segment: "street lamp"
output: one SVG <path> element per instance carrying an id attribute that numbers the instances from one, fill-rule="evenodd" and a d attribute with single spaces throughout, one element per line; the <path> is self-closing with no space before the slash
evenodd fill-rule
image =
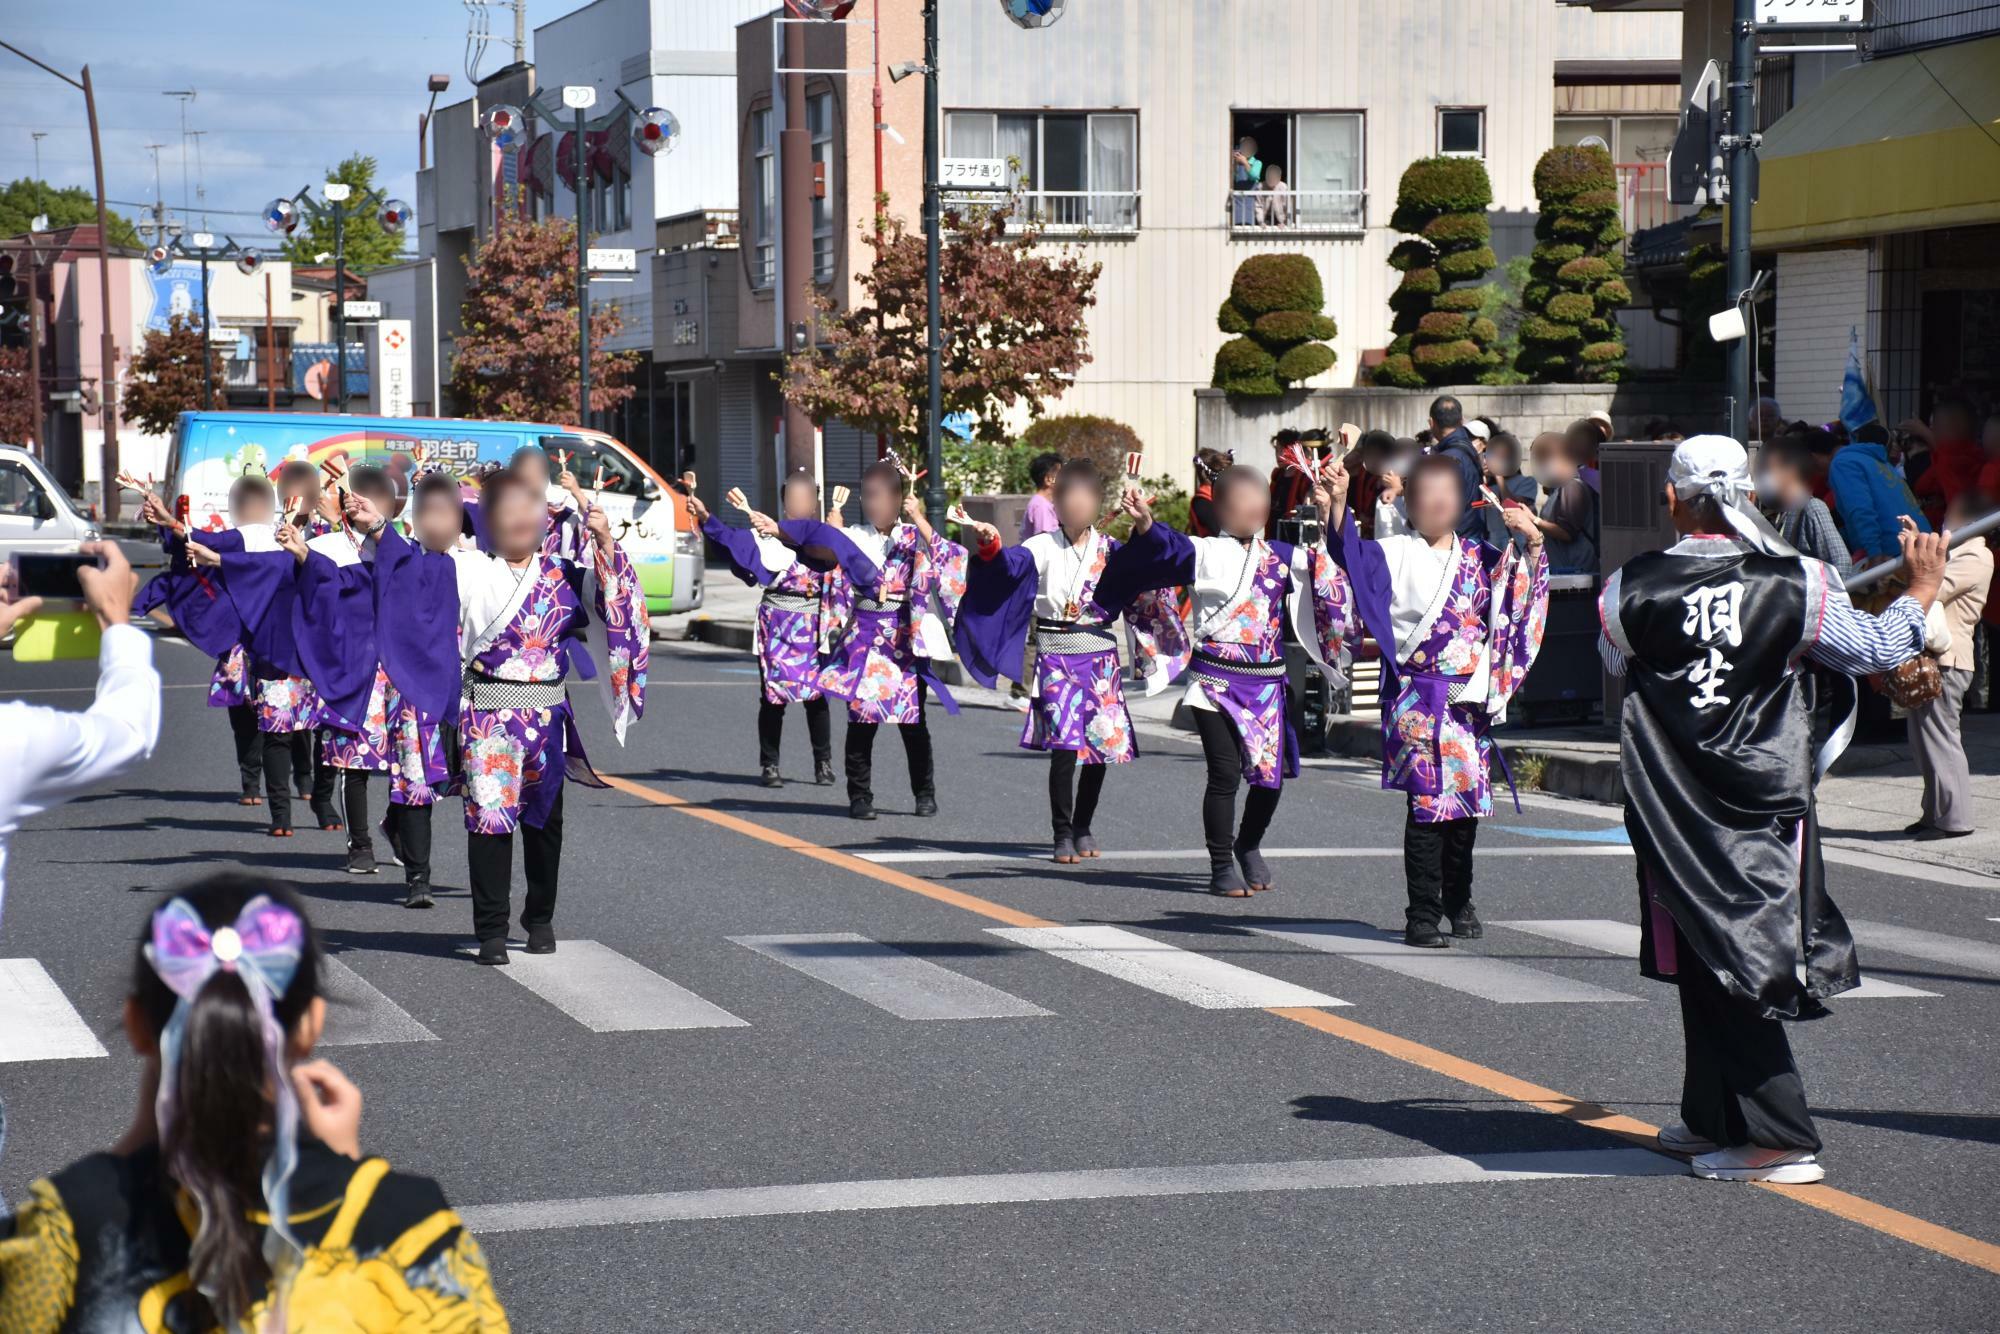
<path id="1" fill-rule="evenodd" d="M 187 258 L 199 261 L 201 295 L 203 411 L 213 410 L 213 388 L 208 343 L 215 323 L 210 303 L 209 265 L 212 260 L 235 259 L 238 269 L 247 275 L 256 273 L 262 265 L 262 256 L 227 237 L 218 238 L 209 232 L 197 232 L 174 237 L 150 251 L 151 269 L 156 275 L 171 271 L 176 258 Z"/>
<path id="2" fill-rule="evenodd" d="M 372 214 L 387 235 L 400 235 L 414 219 L 414 210 L 401 200 L 386 199 L 373 188 L 357 189 L 346 182 L 329 181 L 322 183 L 320 200 L 313 199 L 308 185 L 289 198 L 275 198 L 266 205 L 263 215 L 267 228 L 275 234 L 290 235 L 302 219 L 331 220 L 334 234 L 335 302 L 334 411 L 346 411 L 345 227 L 349 220 Z"/>

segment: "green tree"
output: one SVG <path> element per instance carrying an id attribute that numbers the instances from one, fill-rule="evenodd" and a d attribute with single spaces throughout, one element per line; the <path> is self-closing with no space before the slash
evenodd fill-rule
<path id="1" fill-rule="evenodd" d="M 51 228 L 96 223 L 95 195 L 79 187 L 55 188 L 42 181 L 24 178 L 12 181 L 0 190 L 0 236 L 16 236 L 28 231 L 31 220 L 38 214 L 47 214 Z M 142 243 L 131 221 L 118 213 L 107 211 L 108 230 L 113 244 L 138 249 Z"/>
<path id="2" fill-rule="evenodd" d="M 1491 182 L 1483 163 L 1476 158 L 1441 156 L 1415 161 L 1403 174 L 1391 226 L 1411 237 L 1394 246 L 1388 261 L 1403 277 L 1390 298 L 1393 340 L 1373 379 L 1379 384 L 1408 387 L 1472 383 L 1497 371 L 1500 357 L 1491 350 L 1499 329 L 1480 311 L 1487 300 L 1482 281 L 1496 263 L 1486 211 L 1492 202 Z"/>
<path id="3" fill-rule="evenodd" d="M 1216 351 L 1212 384 L 1234 397 L 1275 397 L 1335 365 L 1335 354 L 1324 342 L 1337 334 L 1336 321 L 1322 312 L 1325 301 L 1320 274 L 1311 258 L 1301 254 L 1279 253 L 1252 256 L 1238 266 L 1229 297 L 1220 305 L 1217 323 L 1223 333 L 1237 335 Z"/>
<path id="4" fill-rule="evenodd" d="M 1623 276 L 1625 232 L 1621 221 L 1616 169 L 1608 152 L 1600 147 L 1557 146 L 1542 154 L 1533 176 L 1541 211 L 1536 228 L 1537 242 L 1523 299 L 1528 315 L 1521 324 L 1517 369 L 1537 382 L 1617 381 L 1625 354 L 1624 334 L 1615 311 L 1632 300 Z"/>
<path id="5" fill-rule="evenodd" d="M 384 232 L 372 211 L 349 215 L 344 223 L 344 260 L 349 271 L 364 271 L 397 262 L 401 256 L 404 237 Z M 283 245 L 283 257 L 298 265 L 318 265 L 317 255 L 335 253 L 334 222 L 332 216 L 316 217 L 303 210 L 299 227 Z M 351 209 L 367 190 L 378 188 L 374 179 L 378 165 L 375 157 L 354 153 L 326 173 L 322 180 L 346 183 L 354 189 L 346 205 Z M 316 199 L 321 197 L 317 182 L 311 191 Z"/>

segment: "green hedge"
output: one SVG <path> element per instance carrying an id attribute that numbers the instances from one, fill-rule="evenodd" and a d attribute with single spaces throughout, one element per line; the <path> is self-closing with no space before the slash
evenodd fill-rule
<path id="1" fill-rule="evenodd" d="M 1558 146 L 1542 154 L 1532 174 L 1541 210 L 1535 229 L 1538 239 L 1523 296 L 1527 315 L 1520 328 L 1520 349 L 1514 369 L 1535 382 L 1616 380 L 1624 355 L 1622 331 L 1609 312 L 1632 301 L 1631 288 L 1622 281 L 1624 236 L 1616 167 L 1607 151 L 1596 147 Z"/>
<path id="2" fill-rule="evenodd" d="M 1433 310 L 1474 313 L 1484 306 L 1484 293 L 1479 288 L 1458 288 L 1439 293 L 1433 303 Z"/>
<path id="3" fill-rule="evenodd" d="M 1280 310 L 1303 310 L 1318 312 L 1325 307 L 1325 297 L 1318 269 L 1310 257 L 1300 254 L 1279 253 L 1252 256 L 1239 265 L 1232 284 L 1230 299 L 1246 314 L 1252 317 Z"/>
<path id="4" fill-rule="evenodd" d="M 1406 353 L 1391 353 L 1375 370 L 1372 377 L 1374 383 L 1391 387 L 1408 388 L 1423 388 L 1427 382 L 1415 369 L 1410 355 Z"/>
<path id="5" fill-rule="evenodd" d="M 1218 311 L 1218 329 L 1237 336 L 1217 350 L 1212 385 L 1234 396 L 1265 397 L 1281 394 L 1297 382 L 1325 372 L 1335 364 L 1335 353 L 1323 341 L 1337 336 L 1337 323 L 1324 313 L 1324 290 L 1317 267 L 1310 257 L 1301 254 L 1279 253 L 1252 256 L 1241 264 L 1234 275 L 1230 295 Z"/>
<path id="6" fill-rule="evenodd" d="M 1434 266 L 1438 252 L 1430 245 L 1422 240 L 1406 239 L 1398 243 L 1390 252 L 1388 263 L 1394 269 L 1401 271 Z"/>
<path id="7" fill-rule="evenodd" d="M 1389 297 L 1393 343 L 1388 357 L 1373 377 L 1377 383 L 1408 386 L 1464 383 L 1499 364 L 1487 347 L 1499 334 L 1491 318 L 1474 318 L 1486 309 L 1486 292 L 1478 286 L 1498 261 L 1490 245 L 1492 230 L 1487 211 L 1493 201 L 1491 182 L 1483 163 L 1476 158 L 1436 157 L 1413 161 L 1402 174 L 1390 225 L 1407 236 L 1390 251 L 1389 264 L 1403 276 Z"/>
<path id="8" fill-rule="evenodd" d="M 1615 165 L 1607 151 L 1598 147 L 1558 146 L 1544 152 L 1533 170 L 1533 182 L 1536 194 L 1546 211 L 1551 204 L 1566 204 L 1589 192 L 1617 189 Z"/>
<path id="9" fill-rule="evenodd" d="M 1429 222 L 1423 229 L 1424 239 L 1439 247 L 1484 246 L 1491 240 L 1491 225 L 1483 213 L 1455 213 L 1442 215 Z"/>
<path id="10" fill-rule="evenodd" d="M 1020 435 L 1020 444 L 1036 454 L 1052 452 L 1069 459 L 1083 458 L 1093 462 L 1107 479 L 1114 479 L 1124 474 L 1127 453 L 1144 451 L 1143 441 L 1131 427 L 1114 419 L 1088 414 L 1060 414 L 1037 419 Z"/>
<path id="11" fill-rule="evenodd" d="M 1219 328 L 1224 334 L 1239 335 L 1249 333 L 1254 324 L 1237 306 L 1233 300 L 1225 299 L 1219 308 L 1217 322 Z"/>
<path id="12" fill-rule="evenodd" d="M 1322 342 L 1305 342 L 1291 348 L 1279 358 L 1276 367 L 1276 375 L 1279 380 L 1288 384 L 1304 381 L 1330 370 L 1336 362 L 1335 352 Z"/>
<path id="13" fill-rule="evenodd" d="M 1492 249 L 1483 246 L 1476 249 L 1444 255 L 1439 261 L 1438 271 L 1442 277 L 1455 281 L 1471 281 L 1483 278 L 1497 263 L 1497 257 Z"/>
<path id="14" fill-rule="evenodd" d="M 1548 316 L 1552 320 L 1567 323 L 1574 323 L 1591 317 L 1595 312 L 1595 304 L 1591 296 L 1576 292 L 1562 291 L 1549 298 L 1545 308 Z"/>
<path id="15" fill-rule="evenodd" d="M 1418 333 L 1437 340 L 1454 340 L 1467 336 L 1473 321 L 1472 316 L 1464 313 L 1433 311 L 1422 316 L 1419 322 Z"/>

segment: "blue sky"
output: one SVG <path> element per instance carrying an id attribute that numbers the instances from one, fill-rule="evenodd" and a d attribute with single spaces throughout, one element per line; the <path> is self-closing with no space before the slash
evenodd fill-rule
<path id="1" fill-rule="evenodd" d="M 418 117 L 427 103 L 426 77 L 448 72 L 453 86 L 439 101 L 459 101 L 471 91 L 465 73 L 467 12 L 462 0 L 262 0 L 6 0 L 0 37 L 71 74 L 89 62 L 98 99 L 110 199 L 150 205 L 156 193 L 151 143 L 159 143 L 161 195 L 177 215 L 183 200 L 180 104 L 163 90 L 194 89 L 186 122 L 199 136 L 200 176 L 212 229 L 258 245 L 270 240 L 253 214 L 270 198 L 322 180 L 326 169 L 353 151 L 378 158 L 378 181 L 414 204 Z M 89 144 L 81 94 L 8 52 L 0 51 L 0 180 L 34 175 L 34 131 L 41 130 L 42 176 L 54 184 L 91 187 Z M 487 75 L 511 60 L 512 10 L 503 1 L 490 9 L 494 39 L 478 69 Z M 529 0 L 530 59 L 533 27 L 582 6 L 583 0 Z M 186 159 L 188 201 L 198 226 L 204 205 L 195 199 L 197 148 L 190 139 Z M 140 208 L 117 206 L 130 217 Z"/>

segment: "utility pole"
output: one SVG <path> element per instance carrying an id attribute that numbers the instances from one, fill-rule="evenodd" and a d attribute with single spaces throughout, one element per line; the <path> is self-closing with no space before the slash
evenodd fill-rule
<path id="1" fill-rule="evenodd" d="M 335 411 L 344 413 L 346 408 L 345 366 L 347 343 L 345 336 L 346 322 L 344 247 L 344 226 L 346 211 L 345 207 L 337 207 L 333 212 L 335 247 L 335 316 L 334 397 Z"/>
<path id="2" fill-rule="evenodd" d="M 574 189 L 577 205 L 576 285 L 579 327 L 579 426 L 588 428 L 590 415 L 590 324 L 591 314 L 587 258 L 590 221 L 590 209 L 588 188 L 587 105 L 578 100 L 574 108 Z"/>
<path id="3" fill-rule="evenodd" d="M 526 0 L 512 0 L 513 17 L 514 21 L 512 44 L 513 50 L 513 62 L 518 65 L 526 63 Z"/>
<path id="4" fill-rule="evenodd" d="M 813 232 L 813 184 L 810 131 L 807 124 L 805 20 L 772 17 L 782 28 L 784 120 L 779 138 L 782 210 L 780 223 L 782 252 L 779 345 L 787 355 L 801 354 L 810 343 L 811 304 L 814 287 Z M 786 396 L 783 410 L 784 474 L 815 471 L 813 422 L 803 409 Z"/>
<path id="5" fill-rule="evenodd" d="M 1753 0 L 1733 0 L 1731 57 L 1727 77 L 1728 135 L 1724 142 L 1729 183 L 1727 281 L 1732 300 L 1742 303 L 1752 284 L 1752 212 L 1755 192 L 1756 154 L 1755 113 L 1756 37 Z M 1753 319 L 1749 335 L 1732 341 L 1727 350 L 1727 392 L 1730 436 L 1745 441 L 1756 389 L 1751 374 L 1755 338 Z"/>
<path id="6" fill-rule="evenodd" d="M 162 95 L 179 99 L 181 162 L 183 178 L 182 223 L 185 228 L 190 210 L 188 155 L 188 130 L 186 113 L 190 102 L 196 97 L 196 89 L 164 91 Z"/>
<path id="7" fill-rule="evenodd" d="M 923 215 L 926 245 L 927 337 L 927 406 L 925 416 L 926 463 L 929 483 L 926 505 L 932 529 L 943 531 L 947 499 L 941 448 L 941 297 L 940 264 L 941 227 L 940 174 L 941 136 L 938 55 L 938 0 L 924 0 L 925 129 Z"/>

